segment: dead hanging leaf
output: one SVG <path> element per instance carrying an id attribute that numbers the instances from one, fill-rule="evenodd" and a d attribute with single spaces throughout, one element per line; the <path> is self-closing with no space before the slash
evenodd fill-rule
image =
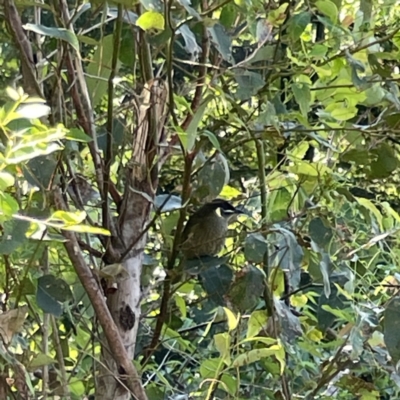
<path id="1" fill-rule="evenodd" d="M 11 340 L 13 335 L 20 330 L 23 325 L 28 309 L 26 305 L 16 309 L 10 310 L 0 315 L 0 334 L 5 344 L 9 344 Z"/>
<path id="2" fill-rule="evenodd" d="M 100 270 L 99 272 L 99 276 L 103 278 L 109 279 L 122 280 L 126 279 L 130 276 L 129 275 L 128 271 L 124 268 L 122 264 L 118 263 L 116 264 L 112 264 L 108 265 Z"/>

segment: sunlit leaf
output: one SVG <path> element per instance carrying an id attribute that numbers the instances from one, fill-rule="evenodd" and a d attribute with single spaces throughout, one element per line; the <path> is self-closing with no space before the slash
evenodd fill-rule
<path id="1" fill-rule="evenodd" d="M 240 319 L 240 315 L 235 316 L 233 312 L 227 308 L 225 306 L 224 309 L 227 319 L 228 327 L 229 331 L 236 329 Z"/>
<path id="2" fill-rule="evenodd" d="M 136 22 L 137 27 L 138 26 L 145 31 L 153 29 L 160 30 L 164 30 L 165 26 L 165 22 L 163 14 L 153 11 L 147 11 L 141 15 Z"/>
<path id="3" fill-rule="evenodd" d="M 9 173 L 2 171 L 0 171 L 0 190 L 4 191 L 7 188 L 14 185 L 15 180 L 13 176 Z"/>
<path id="4" fill-rule="evenodd" d="M 333 1 L 327 0 L 318 0 L 314 3 L 320 12 L 330 18 L 332 22 L 336 22 L 338 18 L 338 9 L 336 5 Z"/>
<path id="5" fill-rule="evenodd" d="M 255 337 L 261 330 L 262 329 L 266 327 L 266 325 L 268 318 L 267 314 L 265 310 L 258 310 L 251 313 L 250 318 L 248 322 L 248 326 L 246 336 L 248 338 Z"/>

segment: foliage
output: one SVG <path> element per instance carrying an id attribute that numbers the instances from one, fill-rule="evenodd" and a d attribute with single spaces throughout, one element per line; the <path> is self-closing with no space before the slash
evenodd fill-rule
<path id="1" fill-rule="evenodd" d="M 140 236 L 147 235 L 142 274 L 142 309 L 135 358 L 148 398 L 241 399 L 245 398 L 382 399 L 399 398 L 399 280 L 399 133 L 400 109 L 398 60 L 400 56 L 399 4 L 390 0 L 376 4 L 370 1 L 262 2 L 255 0 L 214 2 L 144 1 L 129 2 L 70 4 L 71 27 L 55 4 L 17 3 L 37 61 L 37 81 L 47 102 L 10 87 L 9 76 L 17 81 L 18 47 L 10 26 L 12 13 L 6 13 L 7 33 L 1 32 L 2 106 L 0 113 L 0 248 L 2 327 L 0 398 L 12 398 L 11 391 L 37 398 L 44 396 L 78 399 L 95 394 L 101 338 L 94 311 L 65 248 L 65 231 L 76 232 L 85 259 L 99 281 L 108 281 L 107 289 L 98 295 L 111 297 L 127 273 L 122 263 L 108 263 L 104 258 L 111 226 L 105 217 L 96 153 L 102 156 L 101 174 L 108 175 L 117 193 L 123 193 L 140 121 L 141 110 L 149 108 L 142 90 L 152 77 L 168 83 L 168 120 L 164 128 L 167 149 L 162 159 L 151 217 Z M 247 211 L 232 228 L 222 255 L 182 265 L 177 247 L 187 213 L 218 196 L 230 200 Z M 52 196 L 54 187 L 61 187 L 69 210 L 56 210 Z M 108 215 L 118 217 L 120 202 L 109 188 Z M 76 106 L 87 95 L 81 91 L 74 97 L 75 82 L 84 83 L 92 109 Z M 66 54 L 85 69 L 71 71 Z M 92 112 L 96 135 L 83 121 Z"/>

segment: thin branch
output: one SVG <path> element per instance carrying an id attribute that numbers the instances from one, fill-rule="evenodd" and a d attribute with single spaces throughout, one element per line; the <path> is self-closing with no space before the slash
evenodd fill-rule
<path id="1" fill-rule="evenodd" d="M 13 1 L 11 0 L 4 0 L 4 9 L 6 17 L 5 19 L 9 31 L 13 37 L 14 41 L 20 52 L 22 69 L 22 74 L 24 82 L 24 87 L 27 93 L 31 95 L 35 95 L 45 99 L 37 79 L 33 59 L 33 54 L 31 44 L 22 27 L 21 19 L 17 9 Z"/>
<path id="2" fill-rule="evenodd" d="M 102 211 L 103 227 L 108 230 L 110 229 L 110 220 L 108 200 L 108 196 L 111 177 L 110 176 L 110 170 L 113 157 L 113 128 L 114 116 L 113 112 L 114 108 L 114 80 L 117 73 L 118 61 L 120 49 L 123 15 L 123 8 L 121 4 L 118 4 L 118 15 L 115 23 L 113 51 L 111 66 L 111 70 L 108 81 L 108 93 L 107 116 L 106 130 L 107 132 L 107 145 L 104 160 L 104 174 L 103 189 L 104 195 L 102 205 Z"/>
<path id="3" fill-rule="evenodd" d="M 71 396 L 69 390 L 68 382 L 68 378 L 65 366 L 62 348 L 58 332 L 58 329 L 55 318 L 52 314 L 51 318 L 54 344 L 60 374 L 62 393 L 62 397 L 67 400 L 71 400 Z"/>
<path id="4" fill-rule="evenodd" d="M 199 76 L 194 96 L 192 100 L 191 107 L 191 113 L 189 112 L 181 125 L 182 130 L 186 130 L 192 120 L 195 113 L 199 107 L 204 96 L 203 92 L 208 70 L 207 63 L 209 57 L 210 49 L 210 44 L 207 29 L 203 23 L 202 28 L 202 43 L 201 47 L 202 49 L 201 56 L 199 62 L 200 67 L 199 70 Z"/>
<path id="5" fill-rule="evenodd" d="M 50 314 L 44 312 L 43 319 L 43 323 L 41 328 L 42 336 L 42 351 L 45 356 L 49 356 L 49 336 L 50 318 Z M 42 392 L 43 400 L 47 400 L 48 396 L 49 384 L 49 365 L 44 365 L 42 369 Z M 46 245 L 41 261 L 43 264 L 43 273 L 48 275 L 49 271 L 49 260 L 48 253 L 49 249 Z"/>

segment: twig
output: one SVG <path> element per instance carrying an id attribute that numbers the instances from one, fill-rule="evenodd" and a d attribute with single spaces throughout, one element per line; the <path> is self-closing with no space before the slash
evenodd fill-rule
<path id="1" fill-rule="evenodd" d="M 108 93 L 107 116 L 106 130 L 107 132 L 107 145 L 104 160 L 104 174 L 103 189 L 104 195 L 102 205 L 102 213 L 103 227 L 108 230 L 110 229 L 110 220 L 108 200 L 108 196 L 111 177 L 110 176 L 110 170 L 113 157 L 113 133 L 114 112 L 113 114 L 114 106 L 114 80 L 117 74 L 118 60 L 120 49 L 122 26 L 123 9 L 121 4 L 118 4 L 118 15 L 115 24 L 113 50 L 111 66 L 111 70 L 108 81 Z"/>
<path id="2" fill-rule="evenodd" d="M 52 314 L 51 318 L 53 334 L 53 338 L 55 350 L 57 358 L 60 375 L 62 391 L 62 397 L 66 399 L 66 400 L 70 400 L 71 398 L 68 385 L 68 379 L 64 361 L 63 353 L 60 340 L 58 333 L 58 329 L 55 318 Z"/>

